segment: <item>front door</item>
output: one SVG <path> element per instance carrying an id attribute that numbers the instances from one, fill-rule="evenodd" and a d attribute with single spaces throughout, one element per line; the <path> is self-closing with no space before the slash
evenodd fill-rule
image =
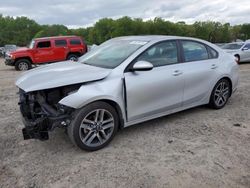
<path id="1" fill-rule="evenodd" d="M 142 60 L 147 61 L 153 64 L 154 68 L 148 71 L 125 72 L 125 79 L 127 102 L 127 113 L 128 121 L 137 120 L 146 117 L 148 117 L 165 112 L 169 110 L 177 108 L 181 106 L 183 94 L 184 82 L 182 72 L 181 63 L 179 63 L 177 46 L 176 41 L 166 41 L 154 45 L 148 49 L 137 58 L 134 62 Z"/>
<path id="2" fill-rule="evenodd" d="M 41 41 L 36 44 L 36 47 L 34 51 L 34 58 L 36 63 L 43 63 L 52 62 L 54 53 L 51 46 L 51 41 Z"/>

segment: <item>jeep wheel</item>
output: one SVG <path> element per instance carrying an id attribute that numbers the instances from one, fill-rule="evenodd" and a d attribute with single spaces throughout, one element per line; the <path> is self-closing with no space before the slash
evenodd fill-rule
<path id="1" fill-rule="evenodd" d="M 82 149 L 87 150 L 94 151 L 102 148 L 108 144 L 113 138 L 117 131 L 118 127 L 118 116 L 115 109 L 110 105 L 104 102 L 95 102 L 78 111 L 75 115 L 74 119 L 68 127 L 68 135 L 71 140 L 74 144 Z"/>
<path id="2" fill-rule="evenodd" d="M 68 54 L 67 60 L 76 61 L 78 60 L 78 55 L 74 54 L 70 54 L 69 56 Z"/>
<path id="3" fill-rule="evenodd" d="M 31 69 L 32 66 L 31 65 L 30 61 L 26 59 L 22 59 L 18 60 L 15 64 L 15 69 L 18 71 L 23 71 Z"/>

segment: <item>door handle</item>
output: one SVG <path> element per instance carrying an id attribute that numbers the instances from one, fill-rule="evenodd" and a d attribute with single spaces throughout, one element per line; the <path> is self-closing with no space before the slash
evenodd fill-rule
<path id="1" fill-rule="evenodd" d="M 218 66 L 216 64 L 212 64 L 211 69 L 216 69 Z"/>
<path id="2" fill-rule="evenodd" d="M 173 76 L 178 76 L 182 74 L 183 72 L 179 70 L 175 70 L 173 73 Z"/>

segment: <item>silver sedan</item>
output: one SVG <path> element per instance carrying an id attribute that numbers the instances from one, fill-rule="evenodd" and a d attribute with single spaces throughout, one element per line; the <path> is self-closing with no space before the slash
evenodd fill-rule
<path id="1" fill-rule="evenodd" d="M 250 40 L 248 40 L 244 42 L 239 42 L 229 43 L 222 46 L 221 48 L 225 50 L 226 52 L 231 54 L 235 56 L 237 61 L 240 62 L 250 62 Z"/>
<path id="2" fill-rule="evenodd" d="M 223 108 L 237 87 L 238 81 L 238 66 L 234 57 L 226 53 L 218 47 L 206 41 L 192 38 L 169 36 L 130 36 L 112 39 L 102 44 L 80 58 L 78 62 L 63 62 L 40 67 L 29 71 L 22 75 L 15 83 L 20 89 L 20 107 L 25 127 L 23 131 L 24 139 L 33 139 L 47 140 L 49 136 L 48 132 L 53 130 L 57 127 L 65 128 L 72 142 L 83 150 L 98 150 L 109 143 L 119 129 L 190 108 L 206 104 L 215 109 Z"/>

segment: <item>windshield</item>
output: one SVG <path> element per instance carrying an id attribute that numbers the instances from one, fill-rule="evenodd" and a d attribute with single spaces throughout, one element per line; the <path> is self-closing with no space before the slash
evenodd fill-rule
<path id="1" fill-rule="evenodd" d="M 34 48 L 35 41 L 33 40 L 32 40 L 29 45 L 29 48 L 32 49 Z"/>
<path id="2" fill-rule="evenodd" d="M 221 47 L 223 49 L 229 49 L 233 50 L 240 49 L 243 45 L 245 43 L 228 43 L 230 44 L 226 44 Z"/>
<path id="3" fill-rule="evenodd" d="M 148 42 L 142 41 L 122 40 L 111 40 L 102 44 L 86 54 L 82 56 L 79 60 L 79 62 L 99 67 L 112 69 L 118 66 L 119 65 L 138 49 L 147 43 Z"/>

